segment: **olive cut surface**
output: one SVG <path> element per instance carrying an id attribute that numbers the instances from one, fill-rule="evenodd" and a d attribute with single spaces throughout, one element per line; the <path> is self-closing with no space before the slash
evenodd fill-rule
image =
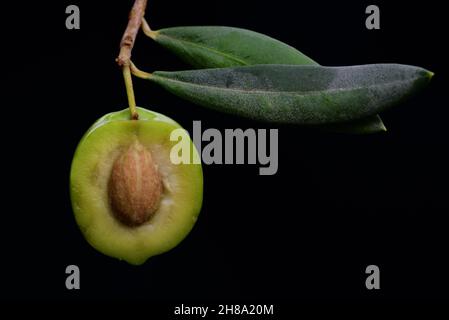
<path id="1" fill-rule="evenodd" d="M 78 146 L 72 164 L 70 178 L 70 190 L 73 209 L 76 220 L 86 240 L 99 251 L 109 256 L 124 260 L 135 265 L 142 264 L 150 257 L 168 251 L 180 243 L 194 226 L 202 205 L 203 178 L 201 164 L 173 164 L 170 159 L 170 151 L 177 141 L 170 141 L 170 135 L 173 130 L 181 128 L 176 122 L 163 115 L 140 108 L 138 108 L 139 120 L 129 120 L 129 109 L 106 115 L 97 121 L 84 136 Z M 149 153 L 162 182 L 162 193 L 154 213 L 145 221 L 138 225 L 129 225 L 118 219 L 111 203 L 109 185 L 114 164 L 126 150 L 136 143 Z M 197 153 L 193 143 L 189 140 L 191 152 Z M 128 199 L 137 199 L 131 195 Z"/>

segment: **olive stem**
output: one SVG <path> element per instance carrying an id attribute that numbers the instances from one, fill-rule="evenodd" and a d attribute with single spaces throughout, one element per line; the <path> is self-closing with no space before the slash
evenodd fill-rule
<path id="1" fill-rule="evenodd" d="M 135 0 L 134 4 L 129 15 L 129 19 L 127 27 L 125 31 L 121 40 L 120 47 L 120 51 L 119 55 L 116 60 L 119 66 L 124 66 L 129 65 L 131 57 L 131 52 L 133 48 L 135 41 L 138 30 L 139 31 L 145 11 L 147 3 L 147 0 Z"/>
<path id="2" fill-rule="evenodd" d="M 149 37 L 153 39 L 154 39 L 157 33 L 157 32 L 152 30 L 149 25 L 145 18 L 143 16 L 142 20 L 142 24 L 141 27 L 144 34 Z"/>
<path id="3" fill-rule="evenodd" d="M 133 87 L 130 65 L 122 66 L 122 70 L 125 83 L 128 100 L 128 103 L 131 115 L 131 119 L 134 120 L 138 120 L 139 117 L 136 108 L 136 104 L 134 92 Z"/>
<path id="4" fill-rule="evenodd" d="M 152 74 L 141 70 L 136 67 L 132 61 L 130 63 L 130 70 L 132 74 L 133 75 L 139 78 L 144 79 L 148 79 L 152 77 Z"/>
<path id="5" fill-rule="evenodd" d="M 135 0 L 134 4 L 129 15 L 129 21 L 120 43 L 120 51 L 116 61 L 121 68 L 124 76 L 130 111 L 131 113 L 131 118 L 137 120 L 138 116 L 136 108 L 135 98 L 132 83 L 131 70 L 130 72 L 131 56 L 132 50 L 134 46 L 137 33 L 141 26 L 147 3 L 147 0 Z"/>

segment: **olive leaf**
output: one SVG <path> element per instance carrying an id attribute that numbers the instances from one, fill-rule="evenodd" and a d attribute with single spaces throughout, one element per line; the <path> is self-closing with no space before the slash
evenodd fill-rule
<path id="1" fill-rule="evenodd" d="M 280 65 L 261 65 L 227 68 L 207 69 L 173 72 L 157 72 L 145 75 L 148 79 L 180 97 L 202 106 L 252 119 L 277 123 L 285 123 L 311 125 L 331 124 L 362 119 L 376 114 L 398 103 L 427 84 L 433 73 L 419 67 L 395 64 L 373 64 L 360 66 L 338 67 Z"/>
<path id="2" fill-rule="evenodd" d="M 146 34 L 187 63 L 197 68 L 219 68 L 249 65 L 268 64 L 309 65 L 320 65 L 296 49 L 280 41 L 266 35 L 245 29 L 220 26 L 192 26 L 190 27 L 175 27 L 152 31 L 147 27 Z M 387 131 L 379 115 L 374 115 L 347 123 L 340 123 L 324 128 L 329 131 L 363 134 Z"/>
<path id="3" fill-rule="evenodd" d="M 240 28 L 217 26 L 194 26 L 190 27 L 174 27 L 146 33 L 158 43 L 171 51 L 187 63 L 197 68 L 218 68 L 262 64 L 273 64 L 312 65 L 319 65 L 317 63 L 296 49 L 282 42 L 263 34 Z"/>

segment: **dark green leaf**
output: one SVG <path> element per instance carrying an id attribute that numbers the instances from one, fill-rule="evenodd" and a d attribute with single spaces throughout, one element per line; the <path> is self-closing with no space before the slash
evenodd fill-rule
<path id="1" fill-rule="evenodd" d="M 284 43 L 265 35 L 255 32 L 239 28 L 216 26 L 197 26 L 193 27 L 176 27 L 163 29 L 151 32 L 151 37 L 158 43 L 171 51 L 186 62 L 197 68 L 216 68 L 263 64 L 272 64 L 319 65 L 314 61 L 294 48 Z"/>
<path id="2" fill-rule="evenodd" d="M 296 49 L 269 36 L 248 30 L 237 28 L 217 26 L 196 26 L 192 27 L 181 27 L 167 28 L 150 32 L 150 36 L 158 43 L 175 54 L 186 62 L 197 68 L 220 68 L 246 65 L 269 64 L 312 65 L 319 65 L 317 63 Z M 334 125 L 325 129 L 337 132 L 364 134 L 385 131 L 386 129 L 381 119 L 377 114 L 363 119 Z"/>
<path id="3" fill-rule="evenodd" d="M 396 104 L 428 83 L 433 73 L 418 67 L 394 64 L 378 64 L 346 67 L 299 66 L 285 65 L 261 65 L 229 68 L 196 70 L 175 72 L 154 72 L 149 79 L 182 98 L 213 109 L 253 119 L 278 123 L 290 123 L 310 125 L 336 123 L 356 120 L 375 115 L 389 107 Z"/>

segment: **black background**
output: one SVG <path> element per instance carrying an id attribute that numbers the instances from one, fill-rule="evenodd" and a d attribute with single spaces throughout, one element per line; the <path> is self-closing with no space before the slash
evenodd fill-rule
<path id="1" fill-rule="evenodd" d="M 276 176 L 258 176 L 258 166 L 204 166 L 204 200 L 202 213 L 193 231 L 178 247 L 137 267 L 106 257 L 87 244 L 74 221 L 69 196 L 69 173 L 71 160 L 78 141 L 90 125 L 103 114 L 125 108 L 127 103 L 121 72 L 114 62 L 132 1 L 62 1 L 58 3 L 26 2 L 1 6 L 4 79 L 2 98 L 2 168 L 1 269 L 0 297 L 7 300 L 89 301 L 115 299 L 140 299 L 159 306 L 175 303 L 241 302 L 294 303 L 301 301 L 350 301 L 361 302 L 448 298 L 448 234 L 449 158 L 446 48 L 447 32 L 441 2 L 377 1 L 381 14 L 381 30 L 370 31 L 365 28 L 365 8 L 372 3 L 364 1 L 279 1 L 271 2 L 232 0 L 222 1 L 155 1 L 149 1 L 147 17 L 153 29 L 181 25 L 228 25 L 256 30 L 293 45 L 323 65 L 331 66 L 389 62 L 417 65 L 435 72 L 431 85 L 411 100 L 383 114 L 388 133 L 363 136 L 322 133 L 291 126 L 279 127 L 279 170 Z M 270 128 L 269 124 L 253 122 L 217 113 L 189 104 L 138 78 L 134 83 L 138 104 L 172 117 L 191 132 L 192 120 L 202 120 L 203 128 Z M 190 68 L 140 34 L 133 52 L 133 61 L 143 70 L 177 70 Z M 65 288 L 65 267 L 74 263 L 81 268 L 81 290 L 69 291 Z M 381 289 L 370 291 L 365 288 L 365 267 L 371 264 L 379 265 L 381 272 Z M 65 9 L 68 4 L 78 4 L 81 11 L 81 30 L 66 30 Z"/>

